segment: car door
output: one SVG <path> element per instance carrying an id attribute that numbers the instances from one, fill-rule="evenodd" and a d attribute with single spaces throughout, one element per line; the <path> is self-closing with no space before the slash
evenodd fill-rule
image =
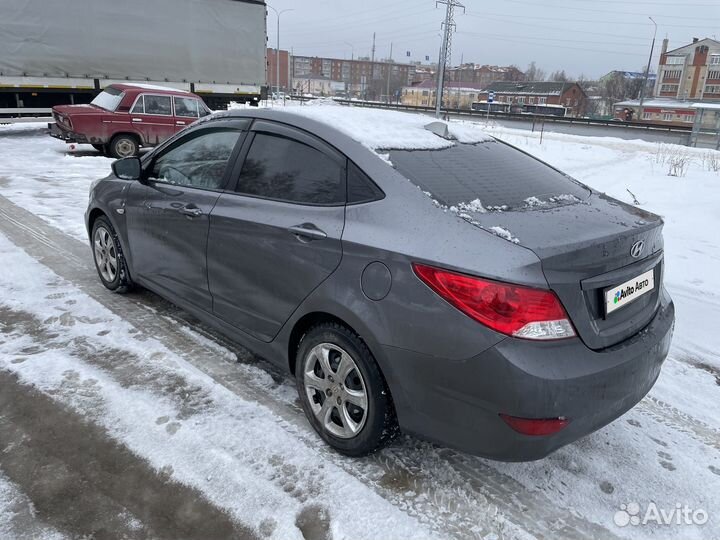
<path id="1" fill-rule="evenodd" d="M 130 120 L 133 127 L 142 135 L 144 143 L 150 145 L 158 145 L 176 133 L 176 121 L 173 113 L 172 96 L 166 95 L 144 93 L 139 96 L 131 109 Z"/>
<path id="2" fill-rule="evenodd" d="M 143 189 L 132 189 L 126 203 L 128 236 L 134 274 L 151 288 L 178 298 L 210 312 L 212 304 L 208 290 L 206 256 L 209 216 L 229 177 L 228 163 L 232 163 L 241 146 L 240 141 L 249 122 L 212 123 L 187 133 L 153 156 L 144 168 Z"/>
<path id="3" fill-rule="evenodd" d="M 201 106 L 198 99 L 190 97 L 173 96 L 173 108 L 175 116 L 175 131 L 177 132 L 196 121 L 200 117 Z"/>
<path id="4" fill-rule="evenodd" d="M 211 215 L 208 243 L 208 278 L 215 314 L 230 324 L 266 342 L 271 341 L 299 304 L 338 267 L 342 256 L 341 239 L 344 223 L 345 185 L 345 160 L 343 156 L 320 140 L 296 129 L 266 121 L 255 121 L 233 173 L 236 179 L 234 189 L 220 196 Z"/>

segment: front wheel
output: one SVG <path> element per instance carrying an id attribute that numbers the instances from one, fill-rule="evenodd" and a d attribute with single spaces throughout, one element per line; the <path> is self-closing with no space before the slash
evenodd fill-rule
<path id="1" fill-rule="evenodd" d="M 314 429 L 331 446 L 343 454 L 351 456 L 362 456 L 372 453 L 389 442 L 398 431 L 393 405 L 388 389 L 377 364 L 367 346 L 358 335 L 346 327 L 336 323 L 323 323 L 311 328 L 302 339 L 297 352 L 296 383 L 304 411 Z"/>
<path id="2" fill-rule="evenodd" d="M 96 269 L 103 285 L 110 290 L 119 293 L 126 293 L 132 288 L 132 284 L 116 232 L 105 216 L 97 218 L 93 224 L 92 237 L 92 247 Z"/>

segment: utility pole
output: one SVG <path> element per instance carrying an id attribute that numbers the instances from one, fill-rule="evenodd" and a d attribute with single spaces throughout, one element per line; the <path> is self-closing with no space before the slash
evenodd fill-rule
<path id="1" fill-rule="evenodd" d="M 376 40 L 376 34 L 374 31 L 373 36 L 373 40 L 371 57 L 371 61 L 373 64 L 375 60 Z"/>
<path id="2" fill-rule="evenodd" d="M 648 60 L 647 68 L 643 80 L 642 86 L 640 90 L 639 101 L 638 120 L 642 120 L 643 112 L 643 105 L 645 94 L 646 89 L 650 71 L 656 38 L 657 30 L 657 25 L 652 17 L 648 17 L 655 27 L 654 32 L 650 53 Z"/>
<path id="3" fill-rule="evenodd" d="M 392 65 L 393 45 L 391 41 L 390 48 L 390 55 L 389 62 L 386 63 L 387 69 L 387 87 L 386 89 L 387 103 L 390 103 L 390 87 L 391 71 Z"/>
<path id="4" fill-rule="evenodd" d="M 455 26 L 454 17 L 454 12 L 456 7 L 465 8 L 458 0 L 436 0 L 436 5 L 441 4 L 446 4 L 446 12 L 445 21 L 442 26 L 444 30 L 438 65 L 436 100 L 436 117 L 440 119 L 441 115 L 442 101 L 445 81 L 445 70 L 450 61 L 452 49 L 452 32 Z"/>

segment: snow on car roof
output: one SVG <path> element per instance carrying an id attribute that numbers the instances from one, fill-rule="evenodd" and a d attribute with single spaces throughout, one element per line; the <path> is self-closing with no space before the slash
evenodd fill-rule
<path id="1" fill-rule="evenodd" d="M 476 124 L 461 122 L 447 122 L 450 138 L 443 138 L 424 127 L 436 120 L 427 115 L 324 103 L 313 106 L 299 106 L 288 108 L 287 112 L 299 115 L 329 125 L 372 150 L 423 150 L 449 148 L 457 143 L 476 143 L 494 139 Z"/>
<path id="2" fill-rule="evenodd" d="M 134 87 L 149 90 L 164 91 L 168 92 L 187 93 L 191 93 L 186 90 L 158 85 L 143 83 L 128 82 L 126 83 L 116 83 L 115 86 Z"/>

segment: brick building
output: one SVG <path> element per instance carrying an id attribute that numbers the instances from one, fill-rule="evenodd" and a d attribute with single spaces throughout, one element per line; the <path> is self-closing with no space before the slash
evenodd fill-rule
<path id="1" fill-rule="evenodd" d="M 531 81 L 525 82 L 518 82 L 496 81 L 487 86 L 478 97 L 478 102 L 486 102 L 489 91 L 495 92 L 495 102 L 509 104 L 511 109 L 529 110 L 529 107 L 543 106 L 544 108 L 557 107 L 565 107 L 568 116 L 582 116 L 585 112 L 588 97 L 580 85 L 575 82 L 535 82 Z"/>
<path id="2" fill-rule="evenodd" d="M 460 82 L 473 83 L 487 86 L 491 83 L 497 81 L 511 81 L 518 82 L 524 80 L 525 74 L 514 66 L 505 66 L 507 67 L 485 65 L 479 66 L 473 63 L 467 63 L 447 70 L 446 73 L 447 80 L 453 82 Z"/>
<path id="3" fill-rule="evenodd" d="M 661 98 L 669 98 L 683 100 L 697 100 L 720 101 L 720 42 L 713 39 L 694 39 L 692 43 L 667 52 L 668 40 L 663 40 L 663 47 L 658 69 L 658 76 L 655 88 L 655 96 Z"/>
<path id="4" fill-rule="evenodd" d="M 349 94 L 356 97 L 364 97 L 368 99 L 380 99 L 387 94 L 388 79 L 389 77 L 390 94 L 394 99 L 403 87 L 411 84 L 415 77 L 416 66 L 413 65 L 365 60 L 364 59 L 350 60 L 320 57 L 294 56 L 291 59 L 291 71 L 293 81 L 324 79 L 344 83 Z"/>
<path id="5" fill-rule="evenodd" d="M 289 63 L 290 56 L 288 51 L 281 49 L 278 56 L 276 48 L 267 48 L 267 85 L 270 92 L 275 92 L 277 85 L 277 60 L 279 57 L 280 67 L 280 81 L 279 85 L 281 91 L 287 91 L 289 87 L 290 74 Z"/>

